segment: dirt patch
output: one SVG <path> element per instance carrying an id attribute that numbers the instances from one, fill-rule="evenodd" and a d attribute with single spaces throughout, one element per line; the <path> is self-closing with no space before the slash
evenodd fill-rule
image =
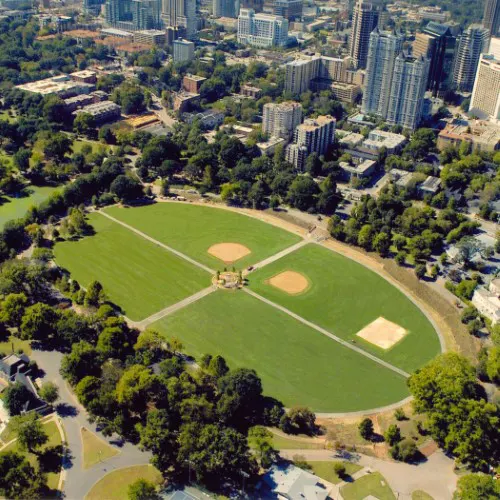
<path id="1" fill-rule="evenodd" d="M 294 271 L 285 271 L 278 274 L 268 280 L 269 284 L 289 294 L 297 294 L 301 293 L 307 289 L 309 285 L 309 283 L 306 277 L 299 273 Z"/>
<path id="2" fill-rule="evenodd" d="M 220 243 L 213 245 L 208 249 L 208 253 L 214 257 L 226 263 L 232 263 L 250 254 L 251 252 L 247 247 L 238 243 L 234 243 L 226 242 L 224 243 Z"/>
<path id="3" fill-rule="evenodd" d="M 356 335 L 369 342 L 383 349 L 389 349 L 401 340 L 408 332 L 400 326 L 382 317 L 379 317 L 362 329 Z"/>

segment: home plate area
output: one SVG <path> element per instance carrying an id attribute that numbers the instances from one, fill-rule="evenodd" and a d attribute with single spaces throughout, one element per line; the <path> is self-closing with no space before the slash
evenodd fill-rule
<path id="1" fill-rule="evenodd" d="M 382 317 L 379 317 L 362 329 L 356 335 L 369 342 L 383 349 L 388 349 L 392 347 L 402 339 L 408 332 L 407 330 L 396 324 Z"/>

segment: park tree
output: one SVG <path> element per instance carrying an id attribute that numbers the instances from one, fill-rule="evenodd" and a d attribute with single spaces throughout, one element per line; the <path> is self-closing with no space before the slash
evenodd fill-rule
<path id="1" fill-rule="evenodd" d="M 484 245 L 476 238 L 470 236 L 466 236 L 459 241 L 456 245 L 458 252 L 456 260 L 462 264 L 464 268 L 468 267 L 474 257 L 479 254 L 484 250 Z"/>
<path id="2" fill-rule="evenodd" d="M 23 317 L 28 303 L 28 300 L 24 292 L 19 293 L 13 293 L 7 295 L 0 305 L 0 320 L 8 325 L 15 327 L 20 326 Z"/>
<path id="3" fill-rule="evenodd" d="M 21 338 L 29 340 L 47 341 L 54 332 L 54 327 L 58 317 L 57 312 L 51 307 L 43 303 L 39 302 L 26 309 L 21 321 Z"/>
<path id="4" fill-rule="evenodd" d="M 12 416 L 19 415 L 24 409 L 27 402 L 31 400 L 32 396 L 30 392 L 23 384 L 17 382 L 10 385 L 5 390 L 3 394 L 3 401 L 8 412 Z"/>
<path id="5" fill-rule="evenodd" d="M 110 188 L 110 192 L 114 194 L 119 200 L 125 203 L 135 200 L 143 196 L 143 190 L 142 186 L 139 181 L 129 176 L 125 175 L 119 175 L 111 184 Z"/>
<path id="6" fill-rule="evenodd" d="M 82 341 L 72 345 L 71 352 L 63 357 L 61 364 L 61 374 L 68 380 L 70 384 L 75 385 L 86 376 L 98 376 L 100 372 L 101 362 L 100 358 L 95 348 L 90 343 Z"/>
<path id="7" fill-rule="evenodd" d="M 0 494 L 2 497 L 16 500 L 42 498 L 47 496 L 47 491 L 45 478 L 34 469 L 25 456 L 13 451 L 0 452 Z"/>
<path id="8" fill-rule="evenodd" d="M 386 256 L 389 252 L 391 244 L 391 239 L 389 235 L 385 232 L 379 232 L 375 237 L 373 241 L 373 246 L 374 250 L 378 252 L 382 256 Z"/>
<path id="9" fill-rule="evenodd" d="M 17 433 L 18 442 L 22 449 L 24 449 L 31 453 L 36 453 L 38 448 L 39 448 L 48 442 L 48 436 L 39 418 L 38 414 L 34 413 L 31 413 L 24 416 L 15 418 L 14 427 Z"/>
<path id="10" fill-rule="evenodd" d="M 291 184 L 287 195 L 290 205 L 300 210 L 305 211 L 316 208 L 316 199 L 320 191 L 320 189 L 316 182 L 311 178 L 307 176 L 298 176 Z"/>
<path id="11" fill-rule="evenodd" d="M 149 392 L 153 385 L 154 379 L 149 369 L 141 365 L 133 365 L 124 371 L 116 387 L 116 396 L 118 403 L 128 408 L 132 411 L 141 412 L 145 410 L 149 397 Z"/>
<path id="12" fill-rule="evenodd" d="M 50 404 L 55 403 L 59 397 L 59 390 L 57 385 L 53 382 L 48 381 L 44 383 L 39 391 L 39 396 L 46 402 Z"/>
<path id="13" fill-rule="evenodd" d="M 494 500 L 500 498 L 500 483 L 491 476 L 487 474 L 478 473 L 476 474 L 467 474 L 459 478 L 454 496 L 454 500 L 475 500 L 479 499 L 484 500 Z"/>
<path id="14" fill-rule="evenodd" d="M 127 491 L 129 500 L 160 500 L 161 497 L 157 494 L 156 490 L 156 486 L 152 483 L 143 479 L 138 479 L 131 484 L 130 484 Z"/>
<path id="15" fill-rule="evenodd" d="M 324 214 L 329 215 L 333 215 L 338 206 L 342 199 L 342 195 L 338 191 L 334 176 L 331 173 L 320 185 L 320 192 L 317 199 L 317 207 L 318 211 Z"/>
<path id="16" fill-rule="evenodd" d="M 415 276 L 420 280 L 424 278 L 426 273 L 426 266 L 423 264 L 417 264 L 415 267 Z"/>
<path id="17" fill-rule="evenodd" d="M 396 442 L 392 447 L 390 451 L 391 456 L 396 460 L 409 463 L 413 462 L 419 458 L 420 454 L 415 443 L 412 439 L 407 438 L 401 441 Z"/>
<path id="18" fill-rule="evenodd" d="M 400 441 L 401 441 L 401 434 L 400 430 L 398 426 L 394 424 L 391 424 L 384 435 L 384 437 L 387 442 L 390 446 L 393 446 Z"/>
<path id="19" fill-rule="evenodd" d="M 491 381 L 500 386 L 500 346 L 494 346 L 489 349 L 486 364 L 486 371 L 488 376 Z"/>
<path id="20" fill-rule="evenodd" d="M 91 132 L 95 130 L 96 125 L 95 118 L 89 113 L 82 112 L 78 113 L 74 120 L 73 125 L 74 130 L 77 134 L 86 135 L 90 134 Z"/>
<path id="21" fill-rule="evenodd" d="M 289 420 L 289 424 L 291 429 L 291 433 L 298 434 L 304 434 L 311 435 L 315 433 L 317 429 L 315 423 L 316 417 L 314 413 L 309 408 L 305 407 L 292 407 L 286 415 Z"/>
<path id="22" fill-rule="evenodd" d="M 364 418 L 360 423 L 358 427 L 361 437 L 366 440 L 370 440 L 373 436 L 374 430 L 373 421 L 369 418 Z"/>
<path id="23" fill-rule="evenodd" d="M 85 296 L 85 303 L 86 307 L 98 307 L 102 303 L 104 295 L 103 287 L 100 282 L 96 281 L 92 281 L 89 285 L 86 291 Z"/>
<path id="24" fill-rule="evenodd" d="M 209 360 L 208 371 L 215 377 L 218 379 L 226 375 L 230 371 L 225 360 L 222 356 L 217 355 Z"/>
<path id="25" fill-rule="evenodd" d="M 127 327 L 123 328 L 119 326 L 114 326 L 112 327 L 107 327 L 103 329 L 98 338 L 96 349 L 103 359 L 109 358 L 124 359 L 127 354 L 131 354 L 133 349 L 132 345 L 135 339 L 131 332 Z"/>
<path id="26" fill-rule="evenodd" d="M 44 153 L 47 158 L 55 160 L 62 163 L 67 153 L 71 152 L 72 141 L 67 135 L 59 132 L 58 133 L 52 134 L 44 141 Z"/>
<path id="27" fill-rule="evenodd" d="M 277 458 L 277 452 L 273 447 L 273 440 L 272 442 L 273 434 L 268 429 L 262 426 L 257 426 L 250 428 L 248 436 L 251 446 L 256 453 L 258 459 L 261 466 L 267 470 Z"/>
<path id="28" fill-rule="evenodd" d="M 30 162 L 29 162 L 32 153 L 30 149 L 20 147 L 13 156 L 13 161 L 15 166 L 23 173 L 28 171 L 30 167 Z"/>

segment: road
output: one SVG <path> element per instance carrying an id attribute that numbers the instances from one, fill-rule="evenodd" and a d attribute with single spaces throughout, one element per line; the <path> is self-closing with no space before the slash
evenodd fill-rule
<path id="1" fill-rule="evenodd" d="M 442 451 L 437 451 L 424 462 L 418 465 L 414 465 L 380 459 L 359 454 L 355 455 L 353 462 L 375 471 L 379 471 L 385 478 L 397 497 L 401 500 L 411 499 L 412 492 L 416 490 L 422 490 L 431 495 L 434 499 L 445 500 L 452 499 L 455 490 L 458 477 L 454 472 L 454 461 L 446 456 Z M 301 455 L 308 461 L 336 461 L 340 460 L 333 451 L 325 450 L 296 449 L 292 450 L 281 450 L 280 454 L 283 458 L 292 459 L 294 455 Z"/>
<path id="2" fill-rule="evenodd" d="M 77 500 L 83 499 L 95 483 L 111 471 L 124 467 L 149 463 L 151 457 L 150 453 L 140 451 L 138 447 L 126 442 L 121 447 L 98 431 L 95 425 L 90 423 L 86 411 L 76 400 L 69 390 L 59 371 L 62 357 L 61 353 L 54 351 L 42 351 L 34 350 L 31 357 L 45 373 L 45 379 L 56 383 L 59 388 L 60 399 L 57 409 L 63 423 L 71 459 L 65 461 L 63 468 L 64 479 L 63 491 L 66 498 Z M 83 449 L 81 437 L 81 427 L 89 429 L 112 446 L 116 446 L 120 453 L 102 463 L 96 465 L 89 469 L 83 469 Z"/>

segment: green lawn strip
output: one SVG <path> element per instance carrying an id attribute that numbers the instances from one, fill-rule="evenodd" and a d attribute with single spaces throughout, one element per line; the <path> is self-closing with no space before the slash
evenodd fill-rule
<path id="1" fill-rule="evenodd" d="M 137 465 L 116 470 L 109 473 L 93 486 L 89 493 L 86 495 L 85 500 L 122 500 L 128 498 L 128 487 L 138 479 L 144 479 L 160 486 L 163 482 L 161 473 L 156 468 L 151 465 Z"/>
<path id="2" fill-rule="evenodd" d="M 22 218 L 31 206 L 38 204 L 48 198 L 57 188 L 44 186 L 44 187 L 30 186 L 26 188 L 27 196 L 17 197 L 2 197 L 3 202 L 0 206 L 0 230 L 4 226 L 7 221 Z"/>
<path id="3" fill-rule="evenodd" d="M 75 241 L 58 242 L 54 251 L 57 264 L 71 272 L 71 276 L 86 287 L 93 279 L 101 282 L 109 299 L 122 307 L 126 315 L 133 320 L 140 320 L 197 292 L 210 284 L 212 278 L 209 274 L 116 223 L 99 214 L 90 214 L 89 221 L 97 234 Z"/>
<path id="4" fill-rule="evenodd" d="M 311 441 L 310 442 L 304 441 L 293 440 L 279 435 L 274 434 L 272 439 L 274 448 L 278 450 L 301 449 L 323 449 L 324 445 L 320 443 Z"/>
<path id="5" fill-rule="evenodd" d="M 337 484 L 344 480 L 337 475 L 334 470 L 334 464 L 337 462 L 327 461 L 310 461 L 306 462 L 311 466 L 313 473 L 323 479 L 333 484 Z M 359 465 L 344 461 L 342 462 L 346 469 L 346 475 L 351 476 L 363 468 Z"/>
<path id="6" fill-rule="evenodd" d="M 81 428 L 81 435 L 83 446 L 83 465 L 84 469 L 90 468 L 98 463 L 102 462 L 118 454 L 119 450 L 108 444 L 108 443 L 92 432 L 85 428 Z"/>
<path id="7" fill-rule="evenodd" d="M 20 349 L 25 354 L 29 356 L 31 354 L 31 350 L 30 341 L 22 340 L 12 335 L 6 339 L 2 335 L 0 338 L 0 353 L 7 355 L 12 353 L 12 347 L 15 353 L 19 352 Z"/>
<path id="8" fill-rule="evenodd" d="M 179 337 L 184 344 L 186 352 L 196 356 L 206 353 L 223 355 L 231 367 L 254 368 L 262 379 L 265 393 L 279 399 L 288 407 L 306 405 L 319 412 L 336 412 L 365 410 L 399 401 L 408 395 L 405 379 L 388 369 L 311 329 L 287 315 L 241 291 L 224 291 L 220 290 L 151 325 L 166 335 Z"/>
<path id="9" fill-rule="evenodd" d="M 62 443 L 61 436 L 57 425 L 54 421 L 50 421 L 42 425 L 48 436 L 48 442 L 40 448 L 40 452 L 41 452 L 48 448 L 61 445 Z M 33 467 L 38 467 L 38 461 L 37 456 L 22 449 L 19 445 L 17 441 L 15 441 L 3 449 L 2 452 L 13 451 L 25 456 Z M 60 473 L 53 473 L 51 472 L 47 474 L 47 485 L 52 490 L 56 490 L 58 485 Z M 16 438 L 16 434 L 14 433 L 9 436 L 9 441 Z"/>
<path id="10" fill-rule="evenodd" d="M 410 372 L 419 367 L 439 353 L 440 346 L 438 337 L 431 323 L 415 304 L 404 294 L 390 283 L 374 272 L 355 262 L 318 245 L 310 244 L 249 275 L 249 283 L 252 290 L 285 307 L 336 335 L 346 340 L 354 340 L 357 346 L 368 351 L 398 367 Z M 397 344 L 387 351 L 362 340 L 355 334 L 380 316 L 398 324 L 408 330 L 408 334 Z M 269 284 L 268 279 L 286 270 L 296 271 L 307 277 L 310 283 L 308 290 L 299 295 L 290 295 Z"/>
<path id="11" fill-rule="evenodd" d="M 417 490 L 412 492 L 412 500 L 434 500 L 432 496 L 425 492 L 421 490 Z"/>
<path id="12" fill-rule="evenodd" d="M 355 480 L 354 482 L 346 485 L 341 488 L 341 494 L 344 500 L 362 500 L 371 495 L 380 500 L 395 500 L 396 498 L 390 487 L 388 486 L 384 477 L 379 472 L 373 472 Z"/>
<path id="13" fill-rule="evenodd" d="M 92 152 L 94 153 L 101 149 L 108 150 L 112 148 L 112 147 L 106 144 L 96 141 L 85 139 L 87 140 L 79 139 L 75 139 L 72 145 L 72 149 L 73 153 L 81 152 L 84 145 L 88 145 L 92 147 Z"/>
<path id="14" fill-rule="evenodd" d="M 300 241 L 300 237 L 289 232 L 253 218 L 223 209 L 178 203 L 159 203 L 152 205 L 133 208 L 122 208 L 115 206 L 107 208 L 106 212 L 167 245 L 214 269 L 223 269 L 224 263 L 206 252 L 213 244 L 228 242 L 239 243 L 250 249 L 252 253 L 233 264 L 240 269 L 258 262 Z"/>

